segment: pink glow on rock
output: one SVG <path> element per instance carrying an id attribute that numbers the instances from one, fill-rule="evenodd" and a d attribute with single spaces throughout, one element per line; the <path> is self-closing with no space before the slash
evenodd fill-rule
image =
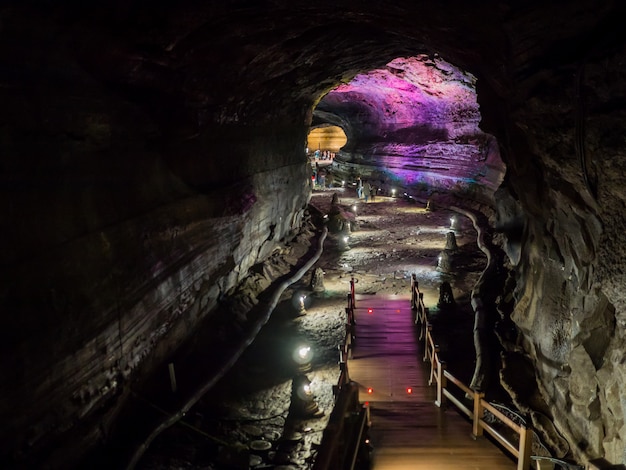
<path id="1" fill-rule="evenodd" d="M 388 63 L 385 69 L 381 69 L 358 75 L 349 83 L 338 86 L 323 99 L 328 102 L 357 101 L 368 102 L 379 128 L 394 129 L 428 125 L 430 127 L 444 127 L 451 138 L 469 132 L 478 132 L 478 124 L 480 116 L 474 88 L 476 78 L 439 59 L 431 59 L 427 56 L 423 55 L 418 57 L 398 58 Z M 463 118 L 463 124 L 459 127 L 459 113 Z"/>
<path id="2" fill-rule="evenodd" d="M 505 169 L 490 138 L 479 129 L 480 113 L 475 90 L 476 78 L 439 58 L 422 55 L 416 57 L 398 58 L 388 63 L 384 68 L 357 75 L 351 82 L 339 86 L 330 92 L 321 100 L 318 109 L 335 114 L 351 124 L 348 143 L 343 150 L 346 161 L 374 167 L 377 172 L 387 174 L 390 180 L 409 186 L 416 184 L 445 189 L 476 184 L 494 187 L 498 181 L 479 181 L 486 175 L 496 174 L 498 180 Z"/>

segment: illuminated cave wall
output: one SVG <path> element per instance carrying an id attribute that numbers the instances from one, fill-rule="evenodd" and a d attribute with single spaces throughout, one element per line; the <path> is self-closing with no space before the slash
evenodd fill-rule
<path id="1" fill-rule="evenodd" d="M 316 107 L 316 118 L 344 124 L 349 141 L 338 157 L 336 165 L 343 177 L 354 178 L 358 173 L 386 187 L 392 186 L 408 190 L 447 191 L 474 193 L 476 197 L 488 200 L 502 180 L 505 168 L 500 159 L 498 147 L 494 138 L 479 129 L 480 113 L 476 95 L 476 78 L 436 56 L 421 55 L 414 57 L 394 59 L 383 68 L 357 75 L 353 80 L 330 91 Z"/>
<path id="2" fill-rule="evenodd" d="M 347 140 L 346 135 L 340 126 L 322 126 L 311 130 L 307 138 L 307 143 L 310 154 L 316 150 L 327 150 L 333 152 L 337 152 L 346 144 Z"/>

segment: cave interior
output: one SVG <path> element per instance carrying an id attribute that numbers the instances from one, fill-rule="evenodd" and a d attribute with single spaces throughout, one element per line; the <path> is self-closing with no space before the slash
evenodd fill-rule
<path id="1" fill-rule="evenodd" d="M 143 1 L 29 2 L 0 6 L 0 67 L 3 233 L 0 451 L 7 467 L 69 468 L 108 440 L 131 397 L 130 387 L 147 380 L 201 324 L 206 323 L 244 281 L 302 228 L 311 196 L 311 166 L 305 154 L 310 130 L 337 125 L 346 135 L 331 167 L 336 181 L 352 181 L 357 174 L 420 197 L 438 199 L 483 213 L 503 254 L 507 279 L 498 301 L 509 332 L 503 335 L 502 381 L 536 429 L 555 428 L 562 439 L 550 443 L 556 452 L 586 462 L 599 458 L 616 465 L 626 464 L 625 404 L 626 247 L 626 76 L 625 5 L 615 0 L 554 2 L 485 1 L 477 5 L 451 0 L 431 4 L 342 0 L 257 2 Z M 232 314 L 245 316 L 245 303 Z"/>

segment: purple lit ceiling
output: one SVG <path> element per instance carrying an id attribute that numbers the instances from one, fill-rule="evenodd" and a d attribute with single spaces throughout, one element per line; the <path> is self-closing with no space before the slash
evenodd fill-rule
<path id="1" fill-rule="evenodd" d="M 478 185 L 491 192 L 500 184 L 504 170 L 496 143 L 479 129 L 480 113 L 475 90 L 475 77 L 436 57 L 421 55 L 414 57 L 394 59 L 383 68 L 358 75 L 351 81 L 336 88 L 323 97 L 315 111 L 316 122 L 326 121 L 341 125 L 348 136 L 348 142 L 343 148 L 337 164 L 360 165 L 359 172 L 366 175 L 369 171 L 381 178 L 381 182 L 405 187 L 420 186 L 436 189 L 471 191 Z"/>

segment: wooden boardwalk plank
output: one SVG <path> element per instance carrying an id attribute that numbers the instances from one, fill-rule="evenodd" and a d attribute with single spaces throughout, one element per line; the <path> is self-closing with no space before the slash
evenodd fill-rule
<path id="1" fill-rule="evenodd" d="M 454 409 L 443 410 L 434 406 L 436 388 L 428 386 L 429 366 L 421 361 L 422 354 L 419 348 L 409 298 L 402 296 L 357 296 L 355 316 L 356 322 L 356 340 L 349 368 L 350 378 L 359 384 L 359 401 L 369 403 L 372 417 L 371 439 L 374 446 L 373 470 L 431 470 L 456 469 L 465 470 L 503 470 L 516 468 L 514 461 L 494 444 L 485 438 L 474 440 L 471 435 L 471 424 Z"/>

